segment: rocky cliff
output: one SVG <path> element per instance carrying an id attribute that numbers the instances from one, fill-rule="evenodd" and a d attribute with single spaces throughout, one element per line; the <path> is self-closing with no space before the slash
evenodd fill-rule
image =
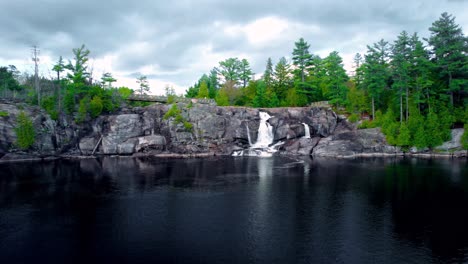
<path id="1" fill-rule="evenodd" d="M 110 155 L 159 155 L 163 156 L 178 155 L 200 156 L 207 155 L 231 155 L 234 151 L 249 148 L 249 136 L 251 142 L 255 142 L 260 121 L 259 111 L 265 111 L 273 117 L 268 120 L 274 131 L 274 142 L 284 142 L 279 148 L 278 155 L 306 155 L 340 157 L 375 155 L 399 155 L 404 154 L 397 148 L 386 144 L 385 138 L 379 129 L 358 130 L 343 118 L 338 116 L 331 109 L 315 107 L 258 109 L 241 107 L 222 107 L 200 104 L 177 104 L 181 116 L 165 118 L 170 106 L 157 104 L 143 108 L 124 109 L 112 115 L 103 115 L 89 122 L 77 125 L 63 117 L 59 122 L 52 120 L 43 110 L 25 105 L 0 102 L 0 112 L 7 113 L 0 117 L 0 159 L 14 159 L 20 154 L 33 157 L 66 155 L 77 156 L 97 154 Z M 20 150 L 15 147 L 16 137 L 15 130 L 17 117 L 22 110 L 32 118 L 36 132 L 36 142 L 32 149 L 26 152 Z M 310 138 L 305 138 L 304 123 L 310 127 Z"/>

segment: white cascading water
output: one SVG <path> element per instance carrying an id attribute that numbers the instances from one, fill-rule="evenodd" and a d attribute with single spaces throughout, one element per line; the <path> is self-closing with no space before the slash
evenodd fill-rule
<path id="1" fill-rule="evenodd" d="M 309 126 L 305 123 L 302 123 L 304 127 L 305 131 L 305 135 L 304 138 L 310 138 L 310 130 Z"/>
<path id="2" fill-rule="evenodd" d="M 258 131 L 257 140 L 255 144 L 251 144 L 250 135 L 248 126 L 246 126 L 247 130 L 250 148 L 246 150 L 236 151 L 233 154 L 233 156 L 256 156 L 267 157 L 271 156 L 276 152 L 278 147 L 284 143 L 280 142 L 272 146 L 269 146 L 273 143 L 274 139 L 273 127 L 266 121 L 272 117 L 268 113 L 264 112 L 259 112 L 260 120 Z"/>
<path id="3" fill-rule="evenodd" d="M 251 139 L 250 132 L 248 125 L 246 124 L 247 135 L 249 144 L 249 146 L 253 146 L 252 145 Z"/>
<path id="4" fill-rule="evenodd" d="M 272 117 L 267 113 L 263 112 L 259 112 L 260 120 L 260 124 L 258 130 L 257 140 L 255 144 L 250 147 L 253 148 L 268 148 L 273 142 L 274 137 L 273 132 L 273 128 L 267 121 Z"/>

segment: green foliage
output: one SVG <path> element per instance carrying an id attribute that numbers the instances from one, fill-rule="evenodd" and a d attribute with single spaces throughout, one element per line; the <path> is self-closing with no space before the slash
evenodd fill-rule
<path id="1" fill-rule="evenodd" d="M 378 127 L 377 123 L 376 123 L 374 119 L 374 121 L 368 120 L 363 120 L 360 125 L 358 125 L 357 129 L 363 129 L 374 128 Z"/>
<path id="2" fill-rule="evenodd" d="M 9 113 L 5 111 L 0 111 L 0 117 L 8 117 L 9 115 Z"/>
<path id="3" fill-rule="evenodd" d="M 74 64 L 71 60 L 67 63 L 69 64 L 64 67 L 72 72 L 68 74 L 68 78 L 76 85 L 83 84 L 83 86 L 86 81 L 86 77 L 87 79 L 90 75 L 89 71 L 88 73 L 88 68 L 87 63 L 89 59 L 88 57 L 90 53 L 90 51 L 86 48 L 84 44 L 79 48 L 77 48 L 73 49 L 74 59 Z"/>
<path id="4" fill-rule="evenodd" d="M 181 113 L 178 107 L 177 108 L 177 104 L 172 104 L 171 108 L 164 114 L 163 119 L 166 120 L 172 117 L 175 117 L 181 114 Z"/>
<path id="5" fill-rule="evenodd" d="M 218 106 L 226 106 L 230 105 L 229 100 L 229 98 L 226 91 L 224 87 L 220 89 L 217 96 L 216 96 L 215 100 Z"/>
<path id="6" fill-rule="evenodd" d="M 426 140 L 427 146 L 432 148 L 441 145 L 443 142 L 442 134 L 440 130 L 439 118 L 438 117 L 434 112 L 430 112 L 427 117 L 425 124 Z"/>
<path id="7" fill-rule="evenodd" d="M 81 99 L 79 103 L 78 113 L 77 114 L 75 120 L 76 123 L 81 123 L 85 121 L 87 117 L 88 110 L 88 106 L 90 102 L 89 98 L 88 97 L 84 97 L 86 98 Z"/>
<path id="8" fill-rule="evenodd" d="M 461 138 L 461 141 L 462 147 L 464 150 L 468 150 L 468 123 L 464 125 L 464 132 Z"/>
<path id="9" fill-rule="evenodd" d="M 203 81 L 200 86 L 198 93 L 197 98 L 208 98 L 209 96 L 209 92 L 207 84 L 205 81 Z"/>
<path id="10" fill-rule="evenodd" d="M 169 110 L 167 111 L 163 117 L 164 120 L 168 120 L 170 118 L 174 118 L 174 123 L 177 124 L 183 124 L 183 126 L 185 129 L 185 130 L 190 132 L 193 130 L 193 126 L 191 123 L 184 119 L 179 108 L 178 108 L 177 104 L 173 104 Z"/>
<path id="11" fill-rule="evenodd" d="M 49 97 L 44 98 L 41 100 L 41 104 L 42 108 L 46 110 L 46 111 L 54 121 L 58 119 L 58 113 L 57 106 L 56 101 L 57 103 L 57 99 L 55 96 L 51 96 Z"/>
<path id="12" fill-rule="evenodd" d="M 419 123 L 419 124 L 416 129 L 414 134 L 412 137 L 412 144 L 418 149 L 422 149 L 428 146 L 428 144 L 426 138 L 426 133 L 424 125 L 424 123 Z"/>
<path id="13" fill-rule="evenodd" d="M 396 123 L 396 119 L 392 110 L 390 108 L 382 118 L 381 126 L 382 128 L 382 132 L 385 134 L 388 144 L 393 145 L 397 145 L 397 139 L 400 125 L 397 121 Z"/>
<path id="14" fill-rule="evenodd" d="M 147 76 L 141 75 L 139 77 L 138 75 L 136 82 L 138 83 L 139 87 L 139 91 L 138 91 L 140 95 L 146 94 L 150 89 L 148 79 L 147 81 Z"/>
<path id="15" fill-rule="evenodd" d="M 167 102 L 168 104 L 172 104 L 175 103 L 176 96 L 174 95 L 168 95 L 167 98 Z"/>
<path id="16" fill-rule="evenodd" d="M 183 120 L 183 125 L 185 129 L 185 130 L 190 132 L 193 131 L 193 126 L 190 122 L 184 121 Z"/>
<path id="17" fill-rule="evenodd" d="M 399 130 L 399 133 L 397 137 L 397 145 L 400 146 L 405 147 L 409 147 L 411 143 L 411 138 L 410 131 L 407 126 L 405 122 L 401 123 Z"/>
<path id="18" fill-rule="evenodd" d="M 352 114 L 348 117 L 348 121 L 352 123 L 354 123 L 360 120 L 358 119 L 360 118 L 358 114 L 352 113 L 354 114 Z"/>
<path id="19" fill-rule="evenodd" d="M 25 150 L 28 149 L 34 144 L 35 140 L 35 132 L 33 124 L 30 118 L 26 115 L 24 111 L 21 111 L 18 116 L 17 121 L 17 125 L 15 129 L 16 134 L 17 138 L 17 142 L 16 143 L 18 147 Z"/>
<path id="20" fill-rule="evenodd" d="M 89 108 L 90 114 L 92 118 L 95 118 L 101 114 L 103 109 L 103 103 L 102 99 L 98 96 L 94 96 L 90 102 L 89 104 Z"/>

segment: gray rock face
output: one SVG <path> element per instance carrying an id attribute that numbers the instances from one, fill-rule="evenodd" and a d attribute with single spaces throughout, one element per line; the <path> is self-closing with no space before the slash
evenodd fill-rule
<path id="1" fill-rule="evenodd" d="M 463 148 L 462 147 L 461 140 L 461 138 L 464 132 L 464 129 L 462 128 L 458 128 L 460 129 L 452 129 L 451 132 L 451 140 L 443 143 L 441 146 L 436 147 L 437 150 L 446 151 L 454 150 Z"/>

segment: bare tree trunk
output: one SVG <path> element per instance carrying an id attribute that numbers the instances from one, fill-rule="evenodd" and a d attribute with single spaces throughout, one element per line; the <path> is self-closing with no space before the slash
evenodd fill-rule
<path id="1" fill-rule="evenodd" d="M 409 90 L 407 85 L 406 87 L 406 121 L 408 120 L 409 116 Z"/>

